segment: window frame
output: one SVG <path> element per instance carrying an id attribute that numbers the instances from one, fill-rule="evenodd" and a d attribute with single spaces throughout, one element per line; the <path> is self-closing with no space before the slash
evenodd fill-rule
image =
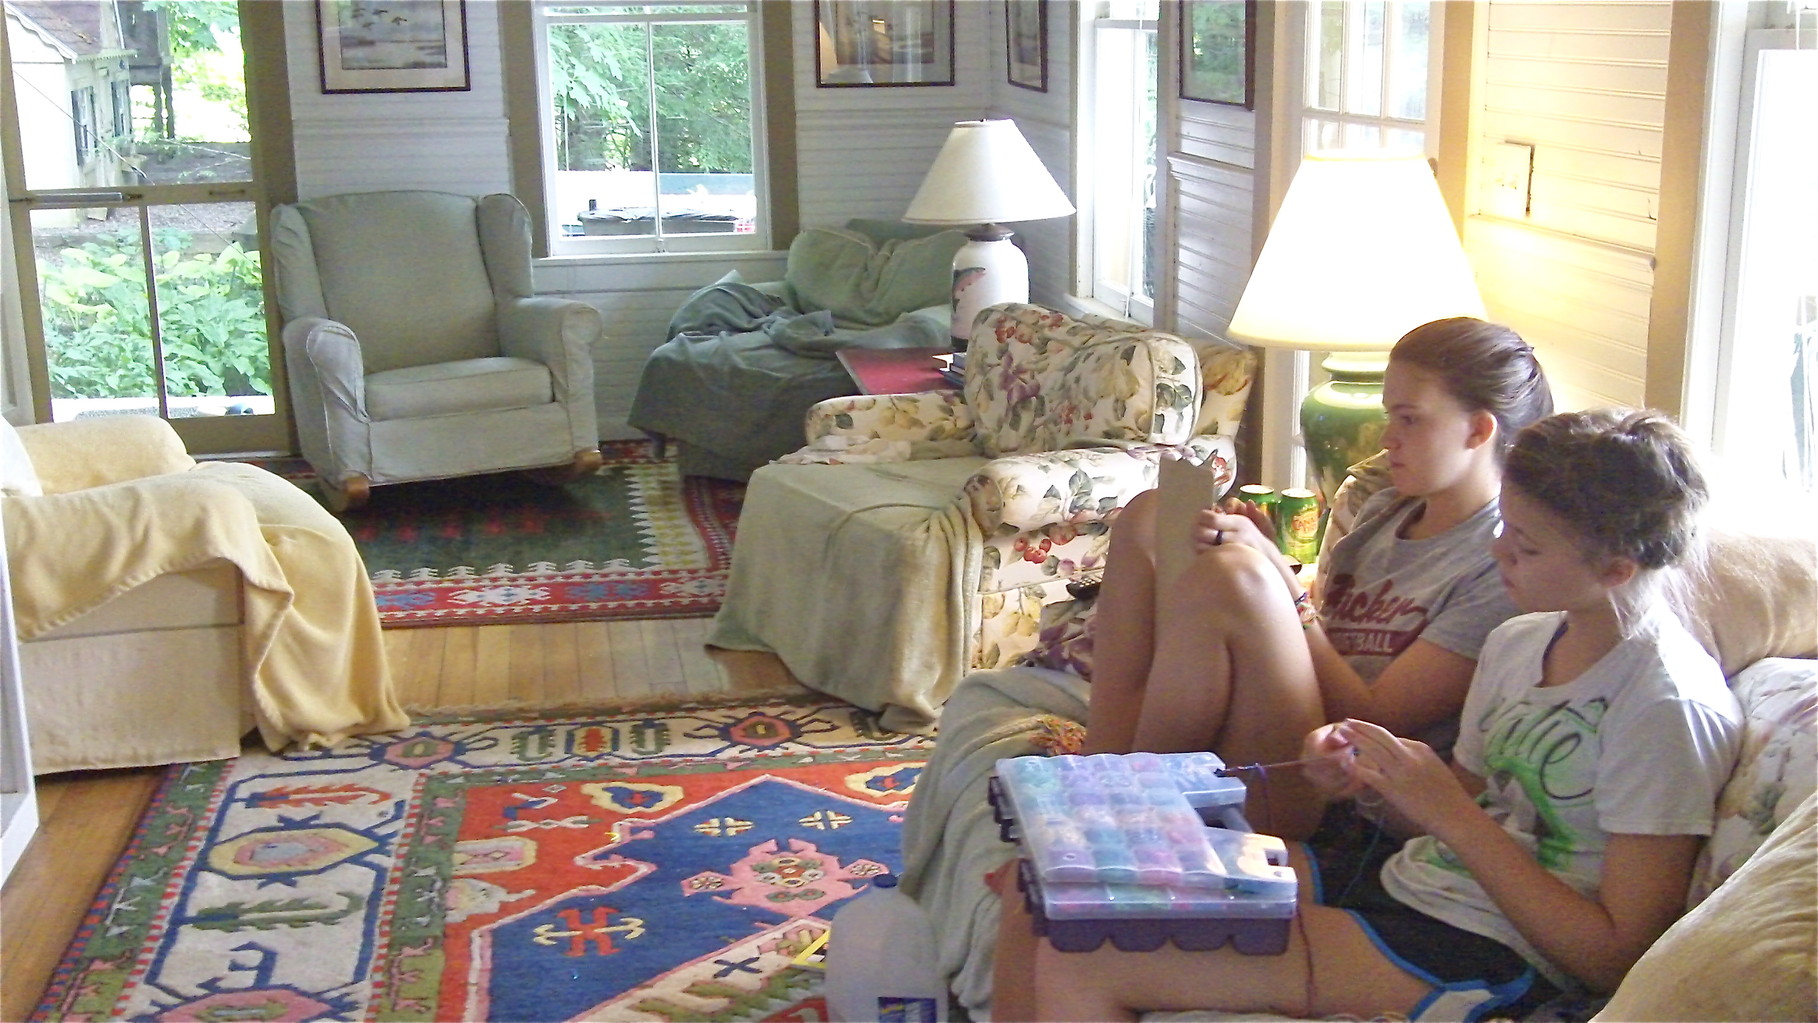
<path id="1" fill-rule="evenodd" d="M 532 250 L 539 256 L 564 257 L 638 256 L 648 258 L 716 252 L 753 252 L 769 250 L 777 228 L 770 188 L 775 166 L 769 136 L 769 65 L 766 47 L 765 4 L 753 0 L 709 0 L 716 4 L 746 8 L 737 18 L 686 12 L 550 16 L 549 8 L 578 5 L 539 0 L 524 6 L 535 125 L 535 132 L 513 132 L 514 140 L 523 135 L 531 141 L 536 187 L 524 189 L 525 154 L 514 153 L 514 171 L 520 195 L 531 209 L 535 233 Z M 697 23 L 704 20 L 746 23 L 753 147 L 754 231 L 749 233 L 669 234 L 658 233 L 632 236 L 564 236 L 558 233 L 553 182 L 557 170 L 553 130 L 556 104 L 550 86 L 548 30 L 555 23 L 613 23 L 628 24 Z M 646 7 L 699 6 L 688 0 L 597 0 L 602 7 L 617 4 Z M 521 120 L 521 104 L 513 104 L 508 75 L 508 115 L 515 125 Z M 512 48 L 510 28 L 502 27 L 508 54 Z"/>
<path id="2" fill-rule="evenodd" d="M 1080 23 L 1076 33 L 1080 87 L 1076 91 L 1075 115 L 1078 133 L 1075 164 L 1076 201 L 1073 302 L 1084 309 L 1148 325 L 1155 323 L 1156 294 L 1142 295 L 1127 282 L 1111 281 L 1099 273 L 1099 234 L 1096 220 L 1101 205 L 1097 187 L 1101 177 L 1095 155 L 1107 148 L 1094 141 L 1098 134 L 1095 101 L 1104 91 L 1096 87 L 1099 63 L 1100 33 L 1110 31 L 1147 32 L 1156 56 L 1157 76 L 1151 86 L 1156 92 L 1156 137 L 1150 153 L 1154 173 L 1148 187 L 1152 202 L 1157 200 L 1162 164 L 1161 85 L 1162 57 L 1159 5 L 1155 17 L 1119 17 L 1112 9 L 1114 0 L 1094 0 L 1079 5 Z M 1152 274 L 1159 286 L 1160 273 Z"/>
<path id="3" fill-rule="evenodd" d="M 1803 489 L 1800 481 L 1763 479 L 1731 465 L 1739 460 L 1733 448 L 1751 448 L 1750 435 L 1730 406 L 1747 399 L 1751 386 L 1736 380 L 1736 353 L 1740 341 L 1737 298 L 1741 291 L 1756 98 L 1759 53 L 1768 50 L 1810 49 L 1818 10 L 1807 7 L 1803 29 L 1787 16 L 1774 19 L 1771 5 L 1764 20 L 1753 19 L 1747 5 L 1721 12 L 1712 42 L 1713 88 L 1706 114 L 1702 180 L 1699 186 L 1689 294 L 1685 370 L 1680 395 L 1680 421 L 1687 431 L 1710 449 L 1714 471 L 1739 476 L 1728 482 L 1758 490 L 1797 493 Z M 1759 468 L 1752 458 L 1744 458 L 1748 471 Z"/>

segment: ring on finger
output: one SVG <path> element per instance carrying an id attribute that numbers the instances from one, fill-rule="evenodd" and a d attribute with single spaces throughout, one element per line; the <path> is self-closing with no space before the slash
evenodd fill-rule
<path id="1" fill-rule="evenodd" d="M 1223 530 L 1215 530 L 1212 545 L 1214 546 L 1218 546 L 1222 545 L 1224 534 Z"/>

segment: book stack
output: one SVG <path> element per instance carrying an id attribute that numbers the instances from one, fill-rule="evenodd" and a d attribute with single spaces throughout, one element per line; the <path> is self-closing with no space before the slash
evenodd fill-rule
<path id="1" fill-rule="evenodd" d="M 956 388 L 962 388 L 964 383 L 966 353 L 960 352 L 949 355 L 945 354 L 933 356 L 939 368 L 938 372 L 947 383 Z"/>

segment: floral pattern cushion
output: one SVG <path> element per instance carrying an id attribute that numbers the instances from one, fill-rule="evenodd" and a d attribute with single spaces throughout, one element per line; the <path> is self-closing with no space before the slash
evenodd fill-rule
<path id="1" fill-rule="evenodd" d="M 1743 709 L 1744 731 L 1737 767 L 1719 797 L 1717 823 L 1700 856 L 1688 904 L 1693 907 L 1736 871 L 1786 817 L 1818 787 L 1818 661 L 1804 658 L 1766 658 L 1736 673 L 1730 684 Z"/>
<path id="2" fill-rule="evenodd" d="M 968 362 L 963 396 L 973 411 L 979 451 L 990 458 L 1025 451 L 1053 451 L 1087 439 L 1173 444 L 1188 440 L 1199 418 L 1199 360 L 1191 345 L 1173 335 L 1099 317 L 1073 317 L 1038 306 L 1012 303 L 989 308 L 977 321 Z"/>
<path id="3" fill-rule="evenodd" d="M 900 394 L 852 396 L 823 400 L 810 407 L 805 419 L 805 437 L 811 445 L 825 437 L 841 435 L 863 440 L 878 439 L 887 441 L 938 442 L 969 439 L 973 432 L 973 416 L 962 395 L 955 391 L 933 391 Z"/>
<path id="4" fill-rule="evenodd" d="M 1199 360 L 1202 391 L 1200 414 L 1193 432 L 1199 435 L 1236 436 L 1247 404 L 1259 359 L 1257 350 L 1215 339 L 1194 339 L 1193 344 Z"/>

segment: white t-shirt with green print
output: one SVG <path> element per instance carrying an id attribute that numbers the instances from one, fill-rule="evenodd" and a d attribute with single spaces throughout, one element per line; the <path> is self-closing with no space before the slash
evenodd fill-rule
<path id="1" fill-rule="evenodd" d="M 1564 612 L 1531 613 L 1507 620 L 1487 638 L 1461 717 L 1455 761 L 1488 783 L 1478 803 L 1550 871 L 1582 894 L 1596 894 L 1609 834 L 1709 835 L 1716 799 L 1733 768 L 1740 741 L 1740 710 L 1716 664 L 1672 613 L 1660 608 L 1648 614 L 1631 634 L 1582 675 L 1563 685 L 1540 687 L 1544 654 L 1564 623 Z M 1383 885 L 1396 899 L 1448 923 L 1506 944 L 1565 987 L 1568 978 L 1536 953 L 1444 844 L 1427 835 L 1408 842 L 1383 868 Z"/>

